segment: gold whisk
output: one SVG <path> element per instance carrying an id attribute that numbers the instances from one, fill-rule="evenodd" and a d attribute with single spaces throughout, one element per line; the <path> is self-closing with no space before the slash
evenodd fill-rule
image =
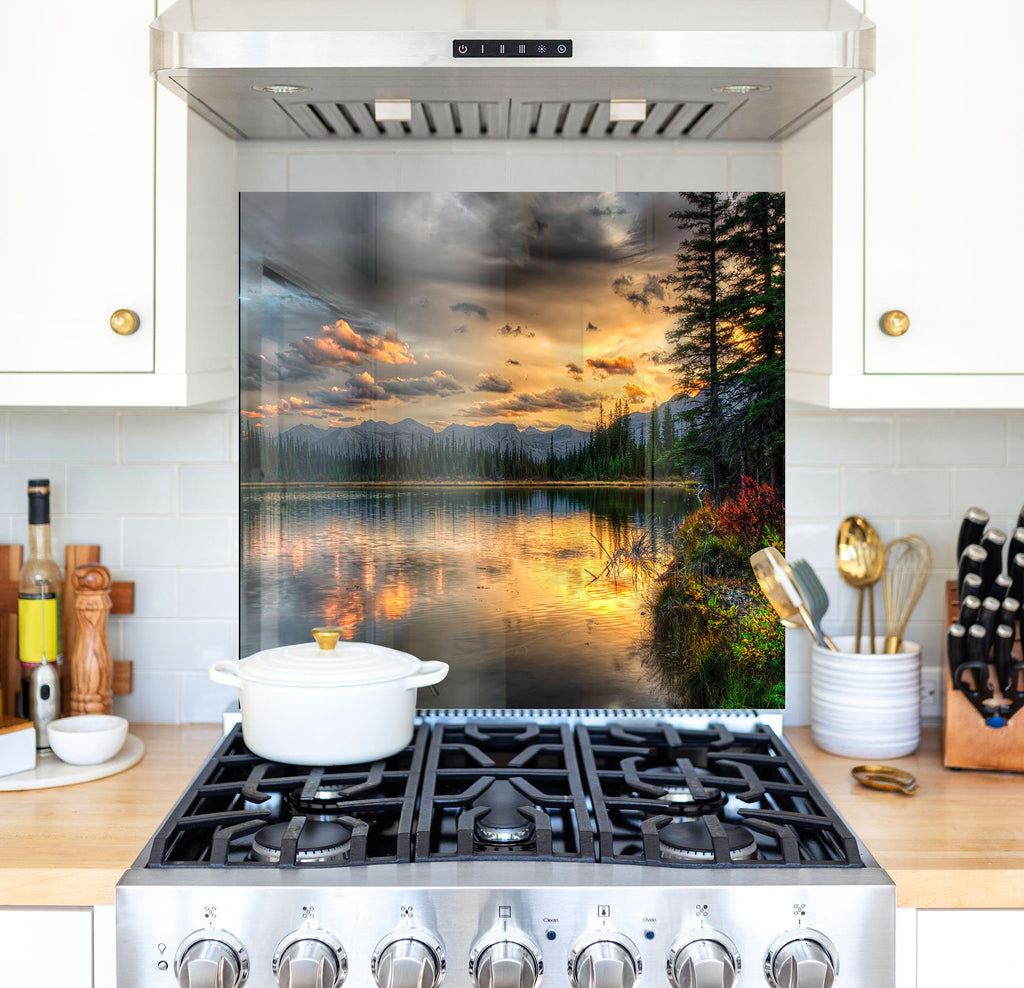
<path id="1" fill-rule="evenodd" d="M 932 568 L 932 554 L 927 542 L 921 536 L 911 535 L 904 538 L 895 539 L 886 547 L 882 583 L 887 625 L 887 633 L 883 648 L 884 654 L 894 654 L 900 652 L 904 634 L 911 615 L 922 595 Z"/>

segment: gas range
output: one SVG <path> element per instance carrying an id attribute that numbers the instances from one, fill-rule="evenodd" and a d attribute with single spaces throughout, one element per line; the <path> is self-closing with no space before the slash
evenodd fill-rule
<path id="1" fill-rule="evenodd" d="M 117 888 L 118 985 L 250 988 L 435 988 L 443 982 L 480 988 L 533 988 L 538 984 L 576 988 L 631 988 L 638 982 L 675 988 L 732 988 L 743 970 L 743 984 L 827 988 L 840 973 L 843 985 L 882 988 L 893 985 L 895 886 L 853 834 L 780 735 L 755 715 L 737 711 L 522 712 L 424 711 L 408 748 L 375 764 L 305 768 L 268 762 L 247 750 L 237 725 L 226 735 Z"/>

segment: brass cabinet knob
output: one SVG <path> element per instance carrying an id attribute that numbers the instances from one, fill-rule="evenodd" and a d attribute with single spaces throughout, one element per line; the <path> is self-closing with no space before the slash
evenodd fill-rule
<path id="1" fill-rule="evenodd" d="M 110 316 L 110 327 L 116 334 L 124 336 L 133 334 L 139 327 L 139 318 L 137 314 L 131 310 L 127 309 L 118 309 Z"/>
<path id="2" fill-rule="evenodd" d="M 319 627 L 312 629 L 312 634 L 318 645 L 321 650 L 333 650 L 342 634 L 344 629 L 337 627 Z"/>
<path id="3" fill-rule="evenodd" d="M 906 313 L 899 310 L 890 310 L 883 315 L 880 322 L 882 330 L 887 334 L 894 337 L 902 336 L 908 331 L 910 324 L 909 316 Z"/>

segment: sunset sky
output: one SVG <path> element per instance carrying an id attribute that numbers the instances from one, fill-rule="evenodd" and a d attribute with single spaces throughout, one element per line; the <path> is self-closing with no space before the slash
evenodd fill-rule
<path id="1" fill-rule="evenodd" d="M 602 399 L 607 412 L 616 399 L 626 399 L 634 411 L 665 402 L 672 395 L 672 374 L 664 363 L 665 333 L 675 322 L 662 308 L 673 301 L 658 280 L 673 271 L 681 233 L 667 216 L 683 204 L 677 193 L 244 193 L 241 197 L 242 414 L 277 432 L 303 422 L 321 427 L 353 425 L 368 418 L 393 422 L 409 417 L 438 430 L 453 422 L 480 426 L 501 420 L 548 430 L 564 423 L 586 430 L 594 425 Z"/>

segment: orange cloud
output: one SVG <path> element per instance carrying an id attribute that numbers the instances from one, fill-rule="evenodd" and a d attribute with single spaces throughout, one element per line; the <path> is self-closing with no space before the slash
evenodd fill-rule
<path id="1" fill-rule="evenodd" d="M 635 366 L 631 358 L 624 355 L 620 355 L 613 358 L 586 358 L 586 366 L 600 374 L 613 375 L 632 375 L 636 373 Z"/>

